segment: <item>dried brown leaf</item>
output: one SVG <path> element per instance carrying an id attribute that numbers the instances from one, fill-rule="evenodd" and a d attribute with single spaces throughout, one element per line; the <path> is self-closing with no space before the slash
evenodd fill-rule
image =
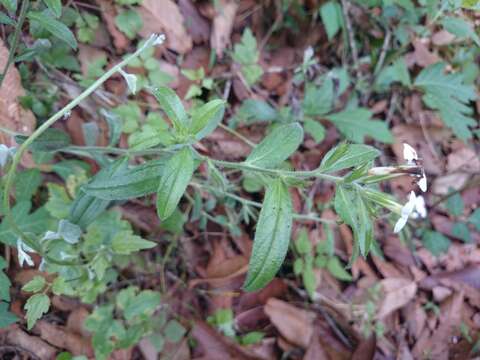
<path id="1" fill-rule="evenodd" d="M 164 33 L 166 36 L 166 46 L 171 49 L 183 55 L 192 49 L 192 39 L 185 29 L 184 22 L 184 18 L 175 2 L 171 0 L 143 0 L 141 6 L 138 11 L 143 21 L 143 27 L 139 33 L 144 37 L 149 37 L 154 33 Z"/>
<path id="2" fill-rule="evenodd" d="M 377 315 L 376 315 L 379 320 L 387 316 L 396 310 L 404 306 L 413 299 L 417 291 L 417 284 L 411 280 L 403 278 L 390 278 L 380 281 L 384 295 L 381 302 Z"/>
<path id="3" fill-rule="evenodd" d="M 235 16 L 238 6 L 236 2 L 231 0 L 222 0 L 217 11 L 213 21 L 213 29 L 211 34 L 210 43 L 211 47 L 215 50 L 218 57 L 221 58 L 225 49 L 230 43 L 230 37 L 232 30 Z"/>

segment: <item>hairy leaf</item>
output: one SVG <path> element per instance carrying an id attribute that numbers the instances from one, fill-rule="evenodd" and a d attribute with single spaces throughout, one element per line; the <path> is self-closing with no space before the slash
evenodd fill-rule
<path id="1" fill-rule="evenodd" d="M 48 296 L 42 293 L 43 294 L 36 294 L 29 298 L 26 303 L 24 307 L 27 312 L 26 314 L 27 320 L 27 327 L 29 331 L 32 328 L 38 319 L 40 319 L 43 314 L 47 312 L 50 306 L 50 300 Z"/>
<path id="2" fill-rule="evenodd" d="M 185 147 L 173 155 L 166 163 L 160 181 L 157 192 L 157 214 L 161 220 L 165 220 L 174 212 L 190 181 L 194 171 L 194 164 L 192 152 L 188 147 Z"/>
<path id="3" fill-rule="evenodd" d="M 221 121 L 225 110 L 225 100 L 216 99 L 209 102 L 205 104 L 196 110 L 192 115 L 192 126 L 190 130 L 191 133 L 194 134 L 196 139 L 199 140 L 207 136 L 212 133 Z"/>
<path id="4" fill-rule="evenodd" d="M 71 48 L 76 49 L 77 47 L 77 42 L 74 35 L 67 26 L 50 15 L 48 11 L 40 12 L 34 11 L 30 11 L 27 15 L 29 19 L 34 21 L 38 23 L 40 27 L 44 29 L 54 36 L 68 44 Z"/>
<path id="5" fill-rule="evenodd" d="M 160 87 L 151 90 L 153 94 L 159 103 L 162 109 L 171 121 L 175 129 L 180 132 L 184 131 L 190 127 L 190 121 L 181 101 L 174 91 L 167 87 Z"/>
<path id="6" fill-rule="evenodd" d="M 52 11 L 56 18 L 60 18 L 60 17 L 62 14 L 62 5 L 61 0 L 43 0 L 44 2 L 51 11 Z"/>
<path id="7" fill-rule="evenodd" d="M 379 151 L 371 146 L 359 144 L 348 144 L 345 151 L 339 156 L 334 156 L 338 149 L 338 147 L 331 149 L 323 158 L 319 169 L 323 172 L 333 172 L 352 167 L 356 167 L 374 159 L 380 155 Z"/>
<path id="8" fill-rule="evenodd" d="M 289 245 L 292 223 L 292 201 L 287 187 L 280 179 L 276 179 L 267 189 L 262 207 L 257 224 L 252 253 L 250 260 L 248 273 L 244 285 L 245 291 L 254 291 L 263 287 L 271 281 L 281 266 L 286 255 Z"/>
<path id="9" fill-rule="evenodd" d="M 278 165 L 289 157 L 296 150 L 303 140 L 303 128 L 297 123 L 290 123 L 292 124 L 280 125 L 276 127 L 264 138 L 262 142 L 255 147 L 245 161 L 245 163 L 255 166 L 272 168 Z"/>

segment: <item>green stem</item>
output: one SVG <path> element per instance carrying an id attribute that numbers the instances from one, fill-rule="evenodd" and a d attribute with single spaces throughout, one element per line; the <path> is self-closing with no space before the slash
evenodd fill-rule
<path id="1" fill-rule="evenodd" d="M 8 59 L 5 68 L 0 76 L 0 87 L 1 87 L 6 76 L 9 66 L 14 62 L 15 54 L 19 41 L 24 21 L 25 21 L 27 11 L 29 6 L 30 0 L 23 0 L 22 3 L 19 16 L 16 27 L 14 33 L 11 50 L 10 48 Z"/>
<path id="2" fill-rule="evenodd" d="M 14 179 L 16 170 L 21 160 L 22 156 L 31 144 L 45 131 L 52 125 L 67 114 L 100 86 L 115 73 L 143 51 L 155 45 L 158 39 L 158 36 L 152 36 L 146 41 L 144 45 L 135 52 L 113 67 L 104 74 L 76 98 L 51 117 L 32 133 L 28 139 L 19 147 L 13 158 L 11 166 L 6 176 L 3 198 L 3 205 L 5 213 L 5 217 L 13 232 L 17 236 L 28 246 L 37 252 L 42 255 L 40 247 L 35 240 L 30 237 L 21 230 L 16 223 L 11 210 L 10 194 Z"/>

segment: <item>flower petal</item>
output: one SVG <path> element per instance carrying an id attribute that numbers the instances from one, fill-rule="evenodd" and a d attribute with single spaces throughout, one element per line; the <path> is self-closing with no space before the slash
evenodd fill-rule
<path id="1" fill-rule="evenodd" d="M 425 205 L 425 201 L 423 197 L 424 196 L 417 196 L 415 202 L 415 210 L 422 218 L 426 218 L 427 214 L 426 206 Z"/>
<path id="2" fill-rule="evenodd" d="M 403 150 L 403 154 L 404 158 L 407 162 L 409 164 L 413 163 L 413 160 L 418 160 L 418 156 L 414 148 L 409 145 L 405 143 L 403 143 L 404 148 Z"/>
<path id="3" fill-rule="evenodd" d="M 399 233 L 403 228 L 406 224 L 408 220 L 408 218 L 406 217 L 400 217 L 396 223 L 394 229 L 394 233 Z"/>
<path id="4" fill-rule="evenodd" d="M 415 207 L 416 200 L 416 196 L 414 192 L 412 191 L 411 191 L 408 202 L 402 207 L 401 213 L 401 217 L 404 217 L 408 219 L 408 218 L 413 211 Z"/>
<path id="5" fill-rule="evenodd" d="M 426 176 L 424 170 L 421 179 L 418 181 L 418 185 L 422 192 L 426 192 L 427 190 L 427 181 Z"/>

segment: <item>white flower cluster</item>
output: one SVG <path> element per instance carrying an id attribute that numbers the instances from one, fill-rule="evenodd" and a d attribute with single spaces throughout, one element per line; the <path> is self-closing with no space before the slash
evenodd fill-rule
<path id="1" fill-rule="evenodd" d="M 422 195 L 417 196 L 414 191 L 411 191 L 408 202 L 403 206 L 401 212 L 401 216 L 395 225 L 394 229 L 394 233 L 399 233 L 407 223 L 409 217 L 415 218 L 419 217 L 424 218 L 427 216 L 427 212 L 424 199 Z M 404 149 L 403 153 L 404 157 L 407 162 L 407 165 L 411 165 L 418 166 L 418 156 L 415 150 L 409 144 L 403 143 Z M 417 182 L 418 185 L 422 192 L 427 192 L 427 181 L 424 169 L 422 167 L 422 174 Z"/>

